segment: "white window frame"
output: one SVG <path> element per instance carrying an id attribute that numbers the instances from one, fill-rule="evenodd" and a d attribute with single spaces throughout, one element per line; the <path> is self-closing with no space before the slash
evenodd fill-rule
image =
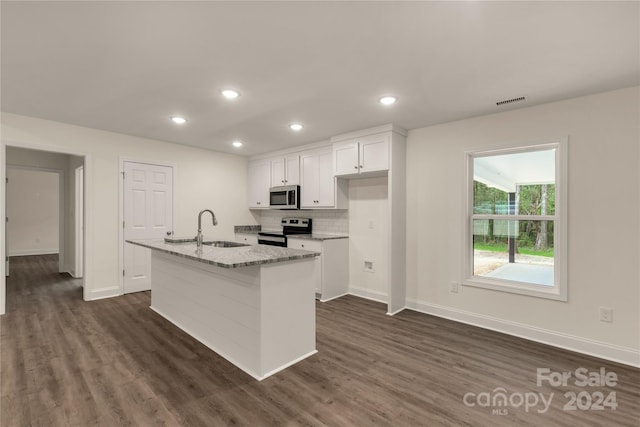
<path id="1" fill-rule="evenodd" d="M 464 264 L 463 268 L 464 276 L 461 284 L 468 286 L 561 301 L 568 301 L 567 265 L 568 261 L 567 254 L 567 217 L 568 137 L 562 137 L 549 140 L 515 144 L 504 146 L 466 151 L 465 156 L 466 168 L 464 224 Z M 505 220 L 554 220 L 554 287 L 480 276 L 474 276 L 473 219 L 495 219 L 494 215 L 485 215 L 473 214 L 473 160 L 477 157 L 521 153 L 551 149 L 556 149 L 555 180 L 555 214 L 543 216 L 515 215 L 503 215 L 498 219 Z"/>

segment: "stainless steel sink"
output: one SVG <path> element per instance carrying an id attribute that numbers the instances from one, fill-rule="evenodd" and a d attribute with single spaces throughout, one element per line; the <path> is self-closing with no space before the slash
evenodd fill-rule
<path id="1" fill-rule="evenodd" d="M 247 246 L 251 245 L 230 241 L 224 241 L 220 240 L 218 241 L 203 241 L 202 244 L 208 246 L 218 247 L 223 248 L 229 248 Z M 174 244 L 191 244 L 196 243 L 196 238 L 169 238 L 165 237 L 165 243 Z"/>
<path id="2" fill-rule="evenodd" d="M 195 236 L 194 238 L 175 238 L 165 237 L 164 239 L 165 243 L 175 244 L 194 243 L 196 242 Z"/>
<path id="3" fill-rule="evenodd" d="M 228 248 L 247 246 L 251 246 L 250 245 L 242 243 L 240 243 L 232 241 L 203 241 L 202 244 L 204 245 L 217 247 Z"/>

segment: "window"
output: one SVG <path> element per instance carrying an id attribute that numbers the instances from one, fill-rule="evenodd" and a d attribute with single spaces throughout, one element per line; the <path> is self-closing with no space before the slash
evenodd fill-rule
<path id="1" fill-rule="evenodd" d="M 567 300 L 566 268 L 566 139 L 524 146 L 467 152 L 467 184 L 465 226 L 465 245 L 468 255 L 465 260 L 465 285 L 560 300 Z"/>

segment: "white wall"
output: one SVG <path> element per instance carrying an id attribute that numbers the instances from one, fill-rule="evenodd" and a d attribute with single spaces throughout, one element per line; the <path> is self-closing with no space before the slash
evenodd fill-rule
<path id="1" fill-rule="evenodd" d="M 55 172 L 14 168 L 8 168 L 7 173 L 8 182 L 7 189 L 7 216 L 9 220 L 7 234 L 9 256 L 45 254 L 59 253 L 60 182 L 59 174 Z"/>
<path id="2" fill-rule="evenodd" d="M 40 169 L 45 170 L 53 170 L 61 172 L 62 186 L 59 190 L 61 196 L 60 200 L 61 214 L 65 217 L 59 223 L 57 228 L 59 232 L 59 272 L 70 272 L 69 262 L 73 260 L 73 255 L 69 255 L 74 249 L 73 230 L 72 223 L 69 224 L 69 212 L 73 212 L 73 199 L 67 188 L 68 184 L 73 177 L 73 173 L 69 169 L 70 162 L 74 162 L 82 164 L 83 159 L 79 157 L 63 154 L 45 151 L 27 149 L 10 146 L 6 148 L 6 163 L 11 166 Z"/>
<path id="3" fill-rule="evenodd" d="M 389 259 L 388 255 L 389 237 L 389 206 L 387 177 L 378 177 L 374 178 L 356 179 L 349 180 L 349 290 L 353 294 L 381 301 L 386 303 L 388 298 L 388 281 Z M 364 271 L 364 260 L 373 262 L 373 271 Z"/>
<path id="4" fill-rule="evenodd" d="M 640 365 L 640 279 L 638 270 L 640 214 L 639 144 L 640 88 L 636 87 L 418 129 L 409 132 L 407 143 L 407 299 L 410 307 L 606 357 Z M 568 303 L 462 286 L 458 295 L 449 291 L 449 281 L 461 281 L 464 252 L 462 245 L 465 150 L 520 141 L 524 142 L 569 135 L 568 262 Z M 607 306 L 613 308 L 613 324 L 599 321 L 599 306 Z"/>
<path id="5" fill-rule="evenodd" d="M 1 117 L 2 123 L 2 142 L 10 146 L 14 145 L 53 151 L 59 151 L 90 156 L 84 172 L 88 174 L 87 181 L 88 207 L 92 214 L 91 222 L 87 223 L 87 237 L 91 243 L 86 249 L 92 260 L 85 271 L 86 287 L 85 298 L 91 299 L 121 294 L 119 262 L 119 203 L 120 163 L 122 159 L 168 163 L 175 165 L 175 204 L 174 227 L 177 235 L 193 235 L 197 227 L 197 214 L 201 209 L 210 208 L 215 212 L 219 225 L 215 227 L 208 225 L 204 231 L 206 235 L 227 239 L 233 239 L 233 224 L 249 224 L 255 222 L 246 205 L 246 161 L 243 157 L 204 150 L 184 146 L 11 114 L 3 113 Z"/>

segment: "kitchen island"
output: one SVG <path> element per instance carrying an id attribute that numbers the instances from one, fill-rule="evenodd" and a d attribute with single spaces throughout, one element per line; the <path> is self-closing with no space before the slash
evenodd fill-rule
<path id="1" fill-rule="evenodd" d="M 151 275 L 151 308 L 190 335 L 256 379 L 261 380 L 316 353 L 315 340 L 315 309 L 314 258 L 319 254 L 315 252 L 263 245 L 224 247 L 205 245 L 197 249 L 195 242 L 171 243 L 159 239 L 127 241 L 152 250 Z"/>

